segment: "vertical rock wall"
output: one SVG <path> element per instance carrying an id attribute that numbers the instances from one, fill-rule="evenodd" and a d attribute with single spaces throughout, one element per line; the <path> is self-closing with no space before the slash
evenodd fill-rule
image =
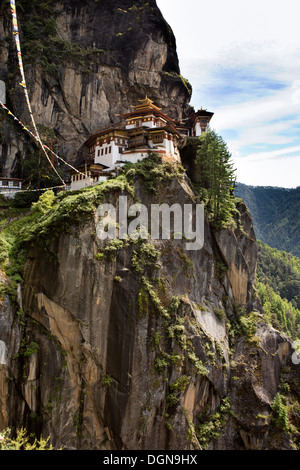
<path id="1" fill-rule="evenodd" d="M 62 2 L 49 0 L 45 2 L 17 2 L 17 8 L 21 33 L 21 44 L 25 66 L 25 73 L 33 112 L 37 123 L 54 130 L 58 140 L 57 147 L 61 156 L 72 162 L 76 160 L 78 150 L 92 132 L 100 128 L 109 126 L 118 120 L 118 115 L 131 110 L 131 106 L 147 95 L 171 117 L 180 118 L 188 109 L 191 91 L 185 80 L 180 75 L 174 35 L 162 16 L 154 0 L 146 1 L 119 0 L 112 2 L 87 0 Z M 18 84 L 20 80 L 15 48 L 13 44 L 9 5 L 3 3 L 0 21 L 0 32 L 2 40 L 0 46 L 0 77 L 7 85 L 7 105 L 24 124 L 30 124 L 22 89 Z M 5 115 L 1 115 L 0 130 L 0 160 L 3 175 L 21 175 L 22 165 L 17 165 L 18 157 L 22 162 L 29 154 L 27 135 L 22 136 Z"/>

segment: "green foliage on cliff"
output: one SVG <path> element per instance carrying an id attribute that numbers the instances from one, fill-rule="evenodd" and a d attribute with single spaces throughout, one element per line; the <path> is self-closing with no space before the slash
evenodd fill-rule
<path id="1" fill-rule="evenodd" d="M 96 48 L 89 48 L 77 43 L 72 42 L 59 36 L 57 30 L 54 5 L 56 1 L 50 0 L 46 0 L 42 2 L 34 0 L 20 0 L 17 4 L 17 11 L 21 35 L 22 51 L 24 63 L 32 65 L 36 62 L 40 62 L 44 73 L 59 79 L 59 65 L 67 62 L 72 63 L 88 71 L 92 65 L 93 61 L 97 60 L 102 57 L 104 51 Z"/>
<path id="2" fill-rule="evenodd" d="M 54 199 L 49 191 L 42 195 L 37 204 L 33 206 L 33 210 L 31 214 L 33 221 L 31 225 L 26 227 L 21 233 L 24 242 L 30 242 L 37 238 L 47 240 L 58 237 L 64 231 L 68 231 L 72 225 L 77 225 L 82 223 L 93 216 L 97 208 L 103 201 L 105 196 L 124 191 L 131 195 L 133 191 L 133 187 L 123 175 L 118 178 L 106 181 L 99 185 L 78 191 L 70 192 L 61 192 Z"/>
<path id="3" fill-rule="evenodd" d="M 151 192 L 157 189 L 159 183 L 170 181 L 174 177 L 182 177 L 182 169 L 172 165 L 163 163 L 159 157 L 154 156 L 134 165 L 128 165 L 118 178 L 111 179 L 96 186 L 73 192 L 60 192 L 56 197 L 52 191 L 48 191 L 42 194 L 37 202 L 33 202 L 31 210 L 24 217 L 24 209 L 10 209 L 15 214 L 20 213 L 21 217 L 11 220 L 7 212 L 3 219 L 3 226 L 0 236 L 0 259 L 1 265 L 10 279 L 10 283 L 2 287 L 2 292 L 10 295 L 12 303 L 16 303 L 16 293 L 18 284 L 22 282 L 23 268 L 28 252 L 31 247 L 43 246 L 46 250 L 52 240 L 59 237 L 63 232 L 68 232 L 72 227 L 82 224 L 93 217 L 97 208 L 105 199 L 106 203 L 117 192 L 134 196 L 134 182 L 136 178 L 142 179 L 147 190 Z M 117 254 L 118 250 L 128 246 L 128 241 L 116 240 L 108 243 L 103 252 L 97 255 L 99 260 L 105 256 L 113 259 Z M 151 263 L 157 259 L 154 250 L 150 247 L 142 256 L 147 256 Z M 154 302 L 156 298 L 150 284 L 145 281 L 145 288 Z"/>
<path id="4" fill-rule="evenodd" d="M 191 97 L 192 93 L 192 86 L 188 80 L 179 74 L 175 72 L 169 72 L 163 71 L 162 74 L 164 76 L 169 77 L 178 81 L 182 82 L 187 91 L 187 92 Z"/>
<path id="5" fill-rule="evenodd" d="M 138 300 L 139 312 L 146 311 L 148 315 L 151 304 L 152 310 L 157 313 L 163 320 L 163 329 L 161 335 L 154 337 L 153 346 L 157 354 L 154 361 L 154 368 L 157 373 L 166 375 L 168 370 L 176 363 L 181 361 L 183 357 L 190 363 L 195 374 L 205 376 L 208 374 L 208 370 L 199 358 L 195 355 L 194 347 L 187 329 L 186 319 L 181 313 L 182 302 L 179 297 L 173 296 L 171 300 L 165 301 L 162 291 L 163 280 L 156 278 L 158 268 L 157 264 L 160 254 L 152 244 L 141 240 L 137 248 L 133 251 L 132 260 L 132 267 L 138 278 L 141 288 Z M 171 338 L 181 348 L 182 356 L 174 353 L 168 349 L 168 344 Z M 175 398 L 172 392 L 169 399 Z M 177 399 L 173 404 L 177 404 Z M 167 406 L 171 406 L 170 401 Z"/>
<path id="6" fill-rule="evenodd" d="M 259 322 L 259 313 L 255 312 L 255 311 L 248 313 L 241 311 L 241 315 L 231 322 L 231 326 L 232 330 L 231 331 L 235 336 L 239 337 L 243 337 L 249 344 L 256 345 L 258 344 L 258 339 L 256 335 L 258 322 Z"/>
<path id="7" fill-rule="evenodd" d="M 47 451 L 54 450 L 53 446 L 49 442 L 50 438 L 45 439 L 43 438 L 38 439 L 29 435 L 26 429 L 22 428 L 17 430 L 16 437 L 12 437 L 12 433 L 10 429 L 4 430 L 0 435 L 0 450 L 19 451 L 40 451 L 42 450 Z"/>
<path id="8" fill-rule="evenodd" d="M 182 178 L 184 174 L 184 170 L 182 166 L 167 162 L 162 162 L 161 157 L 157 154 L 153 154 L 134 164 L 128 163 L 123 167 L 122 171 L 126 176 L 126 178 L 133 181 L 137 178 L 142 179 L 146 189 L 150 193 L 157 191 L 158 187 L 161 183 L 169 183 L 173 177 Z"/>
<path id="9" fill-rule="evenodd" d="M 220 437 L 222 430 L 226 424 L 230 416 L 234 416 L 234 415 L 229 397 L 225 397 L 221 402 L 219 407 L 216 412 L 210 415 L 205 413 L 205 411 L 197 417 L 200 423 L 196 427 L 196 435 L 203 449 L 207 449 L 211 441 L 218 439 Z"/>
<path id="10" fill-rule="evenodd" d="M 271 405 L 273 414 L 272 415 L 272 419 L 275 424 L 275 426 L 281 429 L 289 434 L 298 434 L 297 428 L 290 422 L 289 416 L 289 412 L 285 397 L 279 393 L 277 393 Z"/>
<path id="11" fill-rule="evenodd" d="M 1 214 L 0 249 L 0 268 L 10 279 L 9 283 L 3 281 L 0 285 L 0 292 L 2 296 L 5 294 L 10 296 L 11 302 L 13 306 L 17 305 L 17 286 L 22 280 L 21 274 L 27 253 L 22 245 L 20 237 L 20 232 L 24 226 L 32 220 L 23 209 L 11 209 L 9 208 Z M 18 239 L 21 242 L 17 243 Z"/>
<path id="12" fill-rule="evenodd" d="M 37 39 L 28 41 L 24 46 L 24 60 L 25 64 L 40 60 L 44 72 L 57 78 L 59 78 L 59 64 L 62 63 L 71 62 L 78 66 L 84 67 L 84 70 L 88 71 L 94 60 L 100 57 L 104 51 L 98 49 L 86 48 L 82 45 L 73 43 L 68 40 L 57 37 L 49 37 L 46 44 L 41 40 Z"/>
<path id="13" fill-rule="evenodd" d="M 0 261 L 3 268 L 11 280 L 10 284 L 2 287 L 3 293 L 8 293 L 15 303 L 17 286 L 22 280 L 23 266 L 29 249 L 42 243 L 46 247 L 51 240 L 61 235 L 62 231 L 68 231 L 72 226 L 81 224 L 88 219 L 92 218 L 98 206 L 115 192 L 126 192 L 134 196 L 134 182 L 137 178 L 142 180 L 147 191 L 154 193 L 160 184 L 170 182 L 173 177 L 180 178 L 185 174 L 180 167 L 162 163 L 159 157 L 154 156 L 134 165 L 127 165 L 118 178 L 109 180 L 97 186 L 74 192 L 61 192 L 56 197 L 52 191 L 48 191 L 41 196 L 38 202 L 33 203 L 31 211 L 25 215 L 23 210 L 11 209 L 3 219 L 3 226 L 0 235 Z M 275 327 L 285 332 L 293 338 L 300 337 L 300 313 L 297 308 L 299 300 L 299 282 L 300 262 L 297 258 L 270 248 L 259 242 L 259 260 L 257 293 L 261 300 L 268 321 Z M 146 269 L 157 264 L 159 259 L 159 254 L 152 245 L 140 243 L 134 243 L 132 261 L 133 267 L 141 277 L 143 294 L 161 313 L 167 319 L 171 319 L 170 313 L 161 302 L 152 281 L 145 276 Z M 107 244 L 97 256 L 100 260 L 109 259 L 113 260 L 117 255 L 119 250 L 129 246 L 128 241 L 117 240 Z"/>
<path id="14" fill-rule="evenodd" d="M 8 294 L 13 305 L 17 305 L 17 285 L 22 282 L 23 268 L 29 251 L 31 247 L 43 246 L 46 250 L 49 243 L 63 233 L 68 231 L 72 226 L 81 224 L 93 216 L 98 206 L 102 202 L 104 197 L 112 194 L 116 191 L 127 191 L 129 195 L 133 193 L 133 187 L 123 175 L 95 187 L 75 192 L 61 192 L 56 197 L 52 191 L 45 192 L 33 206 L 31 211 L 25 214 L 23 210 L 13 209 L 15 215 L 19 213 L 20 217 L 10 218 L 10 212 L 3 214 L 3 227 L 0 234 L 0 255 L 1 267 L 6 273 L 10 280 L 8 284 L 2 284 L 1 289 L 2 294 Z"/>
<path id="15" fill-rule="evenodd" d="M 134 196 L 134 180 L 138 178 L 142 179 L 148 191 L 153 192 L 160 183 L 169 181 L 175 176 L 182 176 L 182 169 L 168 164 L 163 164 L 159 157 L 154 156 L 134 165 L 128 165 L 118 178 L 111 179 L 96 186 L 73 192 L 60 192 L 56 197 L 52 191 L 48 191 L 42 194 L 37 202 L 33 203 L 31 211 L 27 215 L 16 220 L 4 216 L 3 222 L 4 226 L 0 235 L 0 259 L 10 276 L 22 276 L 22 268 L 27 251 L 32 245 L 45 244 L 58 237 L 62 232 L 67 231 L 73 226 L 81 224 L 93 217 L 97 208 L 104 200 L 108 201 L 117 192 Z M 112 246 L 108 245 L 106 252 L 112 253 Z M 124 241 L 120 240 L 115 241 L 123 246 Z M 14 209 L 14 213 L 18 214 L 18 209 Z M 153 256 L 153 252 L 147 254 Z"/>

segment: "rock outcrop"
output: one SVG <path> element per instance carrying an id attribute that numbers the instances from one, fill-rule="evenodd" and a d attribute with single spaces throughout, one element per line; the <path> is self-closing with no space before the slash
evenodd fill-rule
<path id="1" fill-rule="evenodd" d="M 12 326 L 10 310 L 0 316 L 1 328 L 7 324 L 7 361 L 1 368 L 1 377 L 8 376 L 6 409 L 2 400 L 2 421 L 7 425 L 25 425 L 34 432 L 49 436 L 55 446 L 70 449 L 278 449 L 294 449 L 295 434 L 276 426 L 272 403 L 284 380 L 289 387 L 290 399 L 299 404 L 299 370 L 291 361 L 292 346 L 288 338 L 265 323 L 255 292 L 256 247 L 251 219 L 244 206 L 240 205 L 239 229 L 227 229 L 215 234 L 206 220 L 204 247 L 198 251 L 185 251 L 185 240 L 157 240 L 128 243 L 102 242 L 96 236 L 99 219 L 96 212 L 80 224 L 72 222 L 52 240 L 48 228 L 46 245 L 36 240 L 25 266 L 22 300 L 24 315 L 19 314 Z M 118 195 L 127 195 L 129 203 L 140 201 L 148 208 L 155 203 L 195 204 L 193 191 L 185 176 L 175 176 L 157 185 L 156 192 L 149 192 L 140 178 L 135 180 L 134 192 L 115 187 L 101 201 L 117 204 Z M 78 196 L 83 207 L 93 194 L 102 190 L 100 186 Z M 66 217 L 75 221 L 80 205 L 74 204 Z"/>
<path id="2" fill-rule="evenodd" d="M 148 95 L 160 107 L 173 118 L 181 118 L 189 108 L 191 89 L 187 81 L 181 77 L 173 32 L 162 16 L 154 0 L 146 1 L 119 0 L 114 2 L 106 1 L 82 0 L 27 2 L 20 0 L 17 4 L 21 34 L 21 44 L 25 66 L 25 73 L 33 112 L 37 123 L 45 129 L 54 129 L 57 139 L 57 149 L 59 154 L 70 162 L 75 162 L 79 150 L 90 134 L 98 129 L 112 125 L 121 113 L 130 112 L 132 104 Z M 20 78 L 15 47 L 13 43 L 9 6 L 4 1 L 1 6 L 0 31 L 2 39 L 0 47 L 0 77 L 6 84 L 8 106 L 23 123 L 31 125 L 22 89 L 19 85 Z M 2 173 L 6 176 L 22 176 L 22 162 L 33 150 L 24 144 L 23 139 L 29 146 L 29 140 L 26 134 L 20 138 L 18 131 L 3 113 L 1 124 L 2 129 L 0 143 Z"/>

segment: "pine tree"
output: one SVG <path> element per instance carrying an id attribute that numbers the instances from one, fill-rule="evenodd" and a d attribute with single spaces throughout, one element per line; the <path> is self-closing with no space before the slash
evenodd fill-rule
<path id="1" fill-rule="evenodd" d="M 284 431 L 289 432 L 290 430 L 290 425 L 288 417 L 288 412 L 287 408 L 284 404 L 281 395 L 277 393 L 273 401 L 271 406 L 273 411 L 273 419 L 277 427 L 282 428 Z"/>
<path id="2" fill-rule="evenodd" d="M 215 131 L 208 131 L 200 136 L 196 159 L 196 163 L 200 166 L 200 185 L 206 190 L 208 199 L 207 206 L 207 211 L 213 224 L 217 227 L 222 227 L 230 220 L 232 212 L 234 208 L 234 200 L 233 193 L 235 177 L 235 172 L 231 159 L 231 155 L 226 144 L 221 136 L 217 135 Z"/>

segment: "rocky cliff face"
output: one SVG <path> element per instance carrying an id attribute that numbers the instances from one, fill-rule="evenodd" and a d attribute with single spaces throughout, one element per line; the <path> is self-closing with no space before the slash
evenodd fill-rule
<path id="1" fill-rule="evenodd" d="M 139 172 L 133 169 L 127 175 L 78 193 L 62 193 L 50 203 L 42 203 L 23 221 L 10 254 L 13 283 L 1 272 L 1 281 L 10 287 L 1 291 L 0 314 L 0 428 L 24 426 L 38 435 L 50 436 L 54 446 L 75 449 L 292 449 L 299 445 L 299 368 L 291 359 L 293 349 L 290 339 L 266 324 L 255 290 L 255 279 L 257 250 L 251 217 L 244 204 L 238 204 L 235 225 L 216 233 L 205 219 L 204 247 L 197 251 L 186 251 L 185 240 L 100 241 L 97 236 L 99 217 L 96 209 L 103 201 L 116 205 L 119 195 L 128 196 L 128 203 L 141 202 L 150 210 L 151 204 L 197 204 L 189 179 L 176 168 L 156 163 Z M 172 117 L 179 117 L 188 111 L 190 90 L 186 81 L 180 77 L 174 37 L 153 1 L 34 1 L 20 0 L 18 4 L 26 73 L 34 114 L 45 129 L 54 128 L 62 154 L 73 162 L 79 148 L 93 130 L 113 123 L 117 114 L 130 109 L 130 105 L 147 94 Z M 7 104 L 22 121 L 29 123 L 22 92 L 18 86 L 18 74 L 6 2 L 2 2 L 0 76 L 7 84 Z M 18 126 L 1 113 L 2 174 L 18 176 L 25 158 L 34 151 L 34 146 Z"/>
<path id="2" fill-rule="evenodd" d="M 180 118 L 187 110 L 191 92 L 190 85 L 180 75 L 174 35 L 158 9 L 155 1 L 133 0 L 104 1 L 86 0 L 61 2 L 48 0 L 44 2 L 20 0 L 17 4 L 21 34 L 21 44 L 25 66 L 25 71 L 33 112 L 38 124 L 54 130 L 57 137 L 59 154 L 73 163 L 79 149 L 92 132 L 112 124 L 118 119 L 117 115 L 131 110 L 131 106 L 147 95 L 174 118 Z M 8 106 L 24 124 L 30 124 L 22 89 L 18 84 L 20 80 L 16 52 L 13 42 L 9 7 L 6 2 L 2 2 L 0 24 L 1 43 L 0 56 L 0 79 L 6 82 Z M 3 174 L 20 176 L 23 161 L 30 151 L 28 138 L 15 128 L 5 115 L 1 115 L 1 162 Z"/>
<path id="3" fill-rule="evenodd" d="M 215 234 L 205 221 L 205 243 L 201 251 L 186 251 L 184 241 L 171 239 L 131 243 L 100 241 L 96 236 L 99 219 L 96 208 L 99 201 L 117 204 L 118 195 L 127 195 L 129 203 L 140 201 L 150 209 L 150 204 L 163 202 L 195 205 L 195 198 L 188 180 L 182 175 L 173 175 L 156 186 L 156 191 L 149 192 L 142 179 L 138 177 L 130 188 L 113 181 L 103 194 L 100 186 L 81 194 L 61 198 L 58 212 L 67 214 L 61 219 L 50 210 L 48 224 L 39 229 L 25 265 L 21 302 L 24 314 L 12 316 L 11 310 L 3 305 L 0 320 L 5 342 L 8 349 L 6 363 L 1 366 L 2 398 L 2 425 L 26 425 L 30 430 L 52 436 L 53 445 L 73 449 L 290 449 L 295 447 L 296 434 L 276 422 L 277 416 L 271 405 L 278 391 L 285 385 L 287 403 L 292 403 L 289 418 L 296 426 L 299 406 L 299 369 L 291 361 L 292 346 L 289 339 L 265 323 L 255 291 L 256 247 L 251 218 L 243 204 L 239 206 L 240 216 L 237 230 L 227 229 Z M 95 207 L 85 219 L 77 211 L 87 214 L 87 201 Z M 68 224 L 61 225 L 67 216 Z"/>

